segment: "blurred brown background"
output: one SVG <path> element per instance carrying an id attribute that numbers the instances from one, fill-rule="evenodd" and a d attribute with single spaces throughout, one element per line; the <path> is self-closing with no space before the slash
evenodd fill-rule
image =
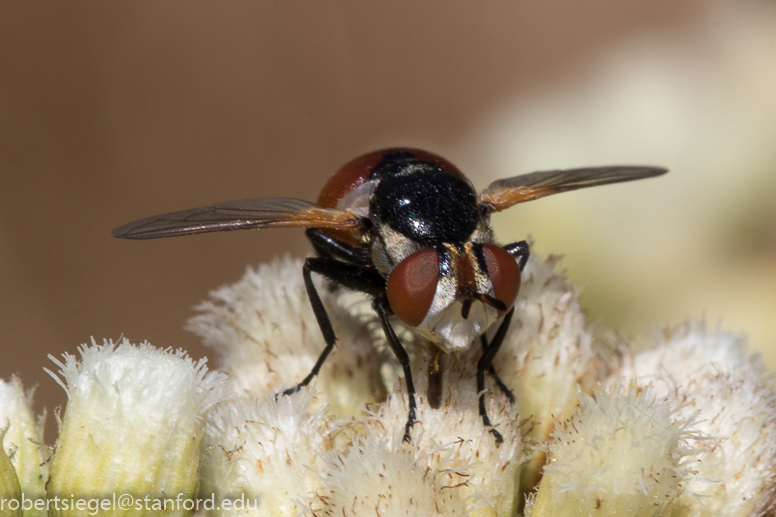
<path id="1" fill-rule="evenodd" d="M 776 9 L 772 1 L 721 2 L 588 0 L 484 2 L 453 1 L 187 2 L 1 2 L 0 16 L 0 377 L 19 372 L 26 386 L 38 384 L 37 403 L 51 408 L 64 402 L 64 394 L 42 370 L 49 354 L 72 353 L 92 336 L 186 348 L 195 358 L 207 354 L 196 338 L 181 329 L 193 306 L 219 285 L 238 280 L 245 268 L 282 253 L 304 254 L 308 249 L 301 231 L 240 232 L 144 242 L 114 240 L 109 230 L 140 217 L 245 197 L 290 196 L 312 199 L 332 172 L 358 154 L 385 146 L 408 145 L 436 151 L 460 166 L 480 189 L 496 178 L 541 169 L 627 162 L 667 165 L 673 173 L 659 180 L 561 196 L 516 208 L 494 221 L 503 242 L 534 236 L 537 252 L 566 254 L 564 265 L 581 288 L 591 319 L 630 335 L 705 314 L 711 326 L 748 331 L 751 344 L 776 366 L 776 251 L 776 75 Z"/>

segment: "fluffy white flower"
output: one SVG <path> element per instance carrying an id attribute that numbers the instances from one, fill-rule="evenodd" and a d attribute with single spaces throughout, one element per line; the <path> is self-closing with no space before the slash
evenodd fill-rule
<path id="1" fill-rule="evenodd" d="M 203 483 L 208 492 L 224 497 L 239 491 L 258 496 L 268 514 L 287 515 L 304 508 L 310 512 L 350 512 L 352 500 L 347 494 L 360 493 L 361 511 L 373 511 L 372 498 L 388 489 L 395 508 L 423 512 L 423 508 L 444 504 L 467 515 L 474 510 L 481 515 L 509 515 L 517 500 L 520 467 L 526 460 L 517 409 L 487 376 L 486 410 L 505 441 L 500 445 L 479 416 L 475 365 L 482 354 L 478 341 L 465 353 L 439 356 L 443 380 L 441 408 L 431 409 L 427 400 L 429 360 L 435 349 L 396 321 L 395 326 L 410 355 L 419 405 L 410 445 L 401 442 L 408 413 L 406 386 L 400 365 L 388 349 L 370 302 L 362 296 L 321 285 L 319 290 L 337 331 L 340 345 L 329 358 L 316 385 L 321 390 L 319 400 L 338 405 L 340 391 L 357 394 L 370 387 L 362 401 L 375 400 L 375 384 L 394 390 L 386 401 L 362 418 L 363 404 L 340 405 L 337 413 L 356 416 L 356 421 L 327 424 L 306 391 L 276 400 L 270 395 L 280 384 L 305 377 L 324 346 L 302 282 L 302 261 L 284 259 L 248 272 L 240 282 L 211 294 L 212 301 L 199 306 L 203 313 L 189 324 L 220 352 L 225 369 L 234 377 L 243 394 L 260 399 L 224 403 L 214 412 L 209 429 Z M 345 467 L 339 459 L 350 458 L 348 466 L 362 461 L 387 469 L 383 476 L 362 477 L 362 467 Z M 425 482 L 407 480 L 406 486 L 395 477 L 392 468 L 420 473 Z M 278 407 L 286 407 L 292 425 L 284 427 L 276 424 Z M 465 479 L 447 479 L 452 464 L 465 473 Z M 346 364 L 352 373 L 346 376 L 335 376 Z"/>
<path id="2" fill-rule="evenodd" d="M 388 348 L 368 299 L 319 282 L 319 289 L 339 339 L 316 384 L 286 397 L 278 392 L 306 377 L 325 345 L 304 289 L 301 260 L 284 259 L 248 272 L 237 284 L 215 291 L 189 324 L 215 348 L 237 391 L 226 401 L 226 376 L 210 372 L 184 354 L 126 342 L 81 347 L 79 360 L 65 353 L 57 380 L 67 390 L 69 400 L 50 468 L 48 496 L 71 494 L 102 496 L 117 490 L 156 497 L 193 496 L 197 482 L 203 499 L 243 501 L 243 505 L 210 510 L 210 515 L 334 516 L 391 515 L 499 517 L 519 515 L 526 495 L 530 493 L 524 514 L 534 517 L 591 515 L 696 517 L 729 516 L 762 517 L 773 513 L 776 481 L 776 395 L 757 358 L 747 355 L 741 336 L 720 331 L 709 332 L 697 321 L 658 334 L 657 347 L 631 354 L 604 331 L 593 334 L 579 307 L 577 290 L 555 271 L 557 259 L 533 258 L 528 263 L 509 332 L 479 393 L 476 366 L 483 353 L 479 340 L 467 350 L 446 355 L 398 322 L 394 323 L 408 354 L 418 402 L 409 442 L 403 441 L 410 401 L 403 369 Z M 19 491 L 10 461 L 0 456 L 0 484 L 8 479 L 11 495 Z M 479 403 L 481 396 L 491 425 L 484 424 Z M 543 443 L 536 453 L 526 446 L 533 441 Z M 589 394 L 608 377 L 609 386 Z M 17 397 L 24 395 L 16 382 Z"/>
<path id="3" fill-rule="evenodd" d="M 621 383 L 615 389 L 598 391 L 592 396 L 580 394 L 580 405 L 570 419 L 557 423 L 548 447 L 549 461 L 530 512 L 530 517 L 594 515 L 621 516 L 669 516 L 678 506 L 678 500 L 690 471 L 688 464 L 693 450 L 688 445 L 688 440 L 699 437 L 689 431 L 690 421 L 675 417 L 675 406 L 670 399 L 656 400 L 650 388 L 644 389 L 632 387 L 627 391 Z"/>
<path id="4" fill-rule="evenodd" d="M 68 404 L 59 428 L 59 436 L 50 466 L 49 496 L 106 496 L 114 492 L 155 497 L 183 495 L 193 496 L 197 481 L 207 410 L 226 396 L 225 375 L 208 371 L 204 360 L 195 362 L 183 351 L 162 350 L 145 343 L 134 345 L 124 339 L 118 344 L 108 341 L 79 348 L 80 361 L 74 355 L 64 354 L 62 361 L 51 358 L 59 368 L 59 376 L 49 372 L 67 392 Z"/>
<path id="5" fill-rule="evenodd" d="M 692 320 L 658 335 L 658 346 L 627 359 L 622 375 L 641 383 L 652 382 L 660 392 L 675 396 L 682 404 L 677 413 L 678 417 L 696 417 L 696 428 L 714 439 L 693 444 L 698 451 L 697 474 L 686 484 L 688 516 L 759 516 L 776 507 L 776 394 L 771 377 L 765 376 L 758 357 L 747 353 L 742 335 L 718 330 L 709 333 L 703 322 Z"/>
<path id="6" fill-rule="evenodd" d="M 463 489 L 471 477 L 468 463 L 454 460 L 455 446 L 433 448 L 411 445 L 403 446 L 398 442 L 372 434 L 356 439 L 345 453 L 333 453 L 325 457 L 326 464 L 321 475 L 324 486 L 315 498 L 321 510 L 305 512 L 311 516 L 367 517 L 376 515 L 399 516 L 449 517 L 471 515 Z"/>
<path id="7" fill-rule="evenodd" d="M 222 404 L 209 428 L 203 486 L 222 497 L 239 492 L 260 496 L 265 514 L 364 515 L 373 513 L 427 515 L 513 515 L 523 497 L 538 483 L 544 461 L 542 452 L 527 463 L 526 438 L 549 439 L 543 450 L 552 455 L 534 504 L 528 506 L 533 515 L 575 515 L 578 509 L 610 515 L 659 515 L 682 510 L 687 515 L 759 515 L 770 507 L 773 495 L 773 392 L 754 358 L 747 356 L 739 335 L 706 332 L 697 321 L 660 334 L 657 347 L 632 356 L 603 350 L 590 329 L 585 324 L 576 289 L 554 270 L 557 260 L 533 257 L 526 268 L 514 320 L 493 366 L 503 382 L 517 397 L 513 405 L 488 373 L 483 398 L 494 428 L 484 427 L 477 403 L 476 364 L 483 351 L 478 343 L 461 353 L 445 355 L 398 323 L 396 328 L 410 356 L 418 406 L 410 444 L 402 443 L 409 402 L 402 368 L 386 347 L 380 326 L 366 297 L 318 284 L 340 340 L 320 377 L 318 403 L 306 391 L 275 401 L 271 393 L 305 377 L 324 346 L 302 282 L 301 261 L 283 260 L 247 273 L 239 283 L 216 292 L 191 324 L 215 348 L 246 399 Z M 432 408 L 428 402 L 429 372 L 435 356 L 443 375 L 440 407 Z M 583 396 L 609 373 L 634 379 L 633 389 L 615 388 Z M 337 414 L 353 419 L 331 422 L 316 408 L 325 403 L 334 404 Z M 500 446 L 491 432 L 495 429 L 505 438 Z"/>
<path id="8" fill-rule="evenodd" d="M 263 397 L 301 381 L 308 375 L 326 345 L 309 301 L 302 275 L 303 260 L 286 257 L 247 271 L 240 281 L 212 292 L 209 299 L 196 308 L 202 313 L 189 321 L 187 328 L 202 336 L 206 344 L 216 350 L 222 368 L 228 373 L 238 392 L 252 396 Z M 379 368 L 385 357 L 371 345 L 367 328 L 337 304 L 337 299 L 341 292 L 316 279 L 318 291 L 331 319 L 338 342 L 315 381 L 317 387 L 335 412 L 344 415 L 352 414 L 366 402 L 372 402 L 384 396 L 385 390 L 379 377 Z"/>
<path id="9" fill-rule="evenodd" d="M 321 486 L 319 455 L 330 448 L 329 422 L 324 417 L 324 408 L 311 412 L 312 391 L 305 389 L 293 396 L 252 400 L 242 399 L 226 401 L 218 405 L 212 413 L 208 424 L 202 475 L 202 496 L 208 498 L 213 494 L 216 500 L 246 498 L 246 508 L 241 511 L 222 511 L 219 515 L 296 516 L 306 507 L 304 501 L 311 498 Z"/>

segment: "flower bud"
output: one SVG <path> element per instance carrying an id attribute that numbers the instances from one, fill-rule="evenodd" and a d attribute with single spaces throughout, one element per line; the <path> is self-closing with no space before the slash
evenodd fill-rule
<path id="1" fill-rule="evenodd" d="M 226 397 L 224 374 L 208 371 L 204 360 L 195 362 L 183 351 L 162 350 L 145 343 L 134 345 L 124 339 L 118 344 L 108 341 L 79 348 L 80 362 L 74 355 L 64 354 L 62 361 L 51 358 L 59 368 L 59 376 L 49 372 L 67 392 L 68 401 L 64 417 L 59 425 L 59 436 L 50 466 L 50 479 L 47 490 L 49 497 L 110 498 L 114 494 L 129 494 L 136 499 L 148 496 L 152 499 L 174 498 L 180 493 L 184 499 L 194 497 L 205 429 L 205 419 L 209 407 Z M 182 515 L 186 513 L 180 506 L 174 512 L 150 511 L 145 506 L 133 515 Z M 63 510 L 55 515 L 76 515 L 77 511 Z M 121 514 L 120 509 L 114 507 L 113 512 Z"/>

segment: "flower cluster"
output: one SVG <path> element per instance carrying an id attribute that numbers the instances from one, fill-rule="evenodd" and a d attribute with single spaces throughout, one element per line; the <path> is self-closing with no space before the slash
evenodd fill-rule
<path id="1" fill-rule="evenodd" d="M 466 352 L 438 357 L 443 376 L 441 406 L 433 409 L 425 396 L 435 348 L 397 321 L 396 330 L 409 352 L 419 405 L 410 443 L 402 441 L 409 400 L 400 365 L 389 351 L 368 299 L 320 282 L 320 290 L 339 341 L 314 383 L 291 396 L 277 396 L 308 373 L 325 345 L 306 297 L 301 260 L 281 259 L 248 272 L 237 284 L 216 290 L 187 325 L 215 350 L 222 373 L 211 371 L 182 352 L 112 341 L 80 347 L 80 358 L 65 354 L 54 376 L 69 395 L 55 447 L 43 446 L 40 420 L 31 413 L 31 393 L 25 393 L 17 379 L 0 384 L 0 421 L 5 422 L 0 467 L 0 492 L 5 498 L 102 497 L 110 493 L 223 500 L 244 496 L 259 501 L 254 509 L 208 508 L 210 515 L 315 516 L 614 516 L 766 516 L 776 511 L 776 389 L 756 357 L 747 354 L 741 337 L 694 321 L 656 333 L 653 345 L 637 352 L 616 336 L 586 323 L 575 290 L 556 269 L 557 258 L 532 258 L 527 265 L 512 325 L 494 364 L 501 381 L 515 397 L 513 402 L 492 374 L 486 377 L 485 405 L 492 422 L 505 440 L 498 443 L 480 418 L 475 375 L 481 348 L 477 342 Z M 185 515 L 191 511 L 148 510 L 147 515 Z M 87 515 L 71 509 L 48 515 Z"/>

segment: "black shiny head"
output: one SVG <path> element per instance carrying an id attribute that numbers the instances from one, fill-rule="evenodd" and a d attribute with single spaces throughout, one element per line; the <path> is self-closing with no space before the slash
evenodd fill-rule
<path id="1" fill-rule="evenodd" d="M 457 174 L 446 171 L 437 164 L 415 160 L 406 160 L 404 169 L 393 162 L 376 188 L 372 199 L 371 210 L 380 221 L 405 236 L 425 246 L 432 246 L 444 243 L 461 243 L 468 240 L 477 227 L 479 219 L 477 196 L 471 184 L 465 179 Z"/>

